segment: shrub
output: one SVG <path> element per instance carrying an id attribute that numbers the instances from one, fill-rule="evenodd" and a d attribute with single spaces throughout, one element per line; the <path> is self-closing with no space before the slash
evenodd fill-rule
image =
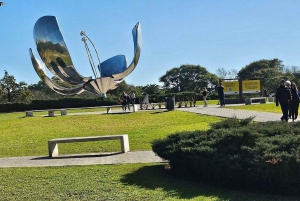
<path id="1" fill-rule="evenodd" d="M 298 187 L 300 183 L 300 122 L 292 124 L 277 122 L 251 123 L 252 117 L 241 121 L 235 118 L 231 118 L 211 125 L 211 129 L 204 131 L 195 131 L 183 132 L 169 135 L 167 138 L 153 141 L 152 146 L 153 151 L 161 157 L 169 161 L 170 166 L 173 173 L 178 176 L 192 178 L 209 183 L 222 186 L 256 190 L 272 191 L 278 193 L 294 193 L 298 194 Z"/>
<path id="2" fill-rule="evenodd" d="M 104 99 L 104 98 L 93 99 L 73 98 L 62 98 L 64 99 L 44 100 L 34 100 L 30 103 L 26 104 L 22 103 L 14 103 L 0 104 L 0 112 L 11 112 L 15 111 L 36 110 L 53 109 L 68 108 L 89 107 L 100 106 L 111 105 L 115 105 L 120 104 L 118 100 L 112 100 L 108 98 Z"/>

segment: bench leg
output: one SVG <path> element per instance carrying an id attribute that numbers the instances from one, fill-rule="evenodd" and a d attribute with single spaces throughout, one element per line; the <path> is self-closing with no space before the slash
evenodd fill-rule
<path id="1" fill-rule="evenodd" d="M 245 105 L 251 105 L 252 101 L 252 99 L 248 98 L 246 98 L 245 101 Z"/>
<path id="2" fill-rule="evenodd" d="M 62 109 L 61 112 L 61 116 L 66 115 L 67 115 L 67 113 L 66 109 Z"/>
<path id="3" fill-rule="evenodd" d="M 121 137 L 121 148 L 123 153 L 125 153 L 129 151 L 130 151 L 129 142 L 129 140 L 128 135 L 124 135 L 122 139 Z"/>
<path id="4" fill-rule="evenodd" d="M 58 156 L 59 155 L 58 148 L 58 144 L 57 143 L 53 143 L 49 142 L 48 143 L 49 157 Z"/>
<path id="5" fill-rule="evenodd" d="M 53 110 L 49 110 L 48 112 L 48 116 L 53 117 L 54 117 L 54 111 Z"/>
<path id="6" fill-rule="evenodd" d="M 137 112 L 138 110 L 138 105 L 135 105 L 134 103 L 133 108 L 133 112 Z"/>
<path id="7" fill-rule="evenodd" d="M 263 104 L 261 103 L 266 103 L 266 98 L 262 99 L 260 99 L 260 103 Z"/>
<path id="8" fill-rule="evenodd" d="M 33 111 L 26 111 L 26 117 L 32 117 L 33 115 Z"/>
<path id="9" fill-rule="evenodd" d="M 107 107 L 107 113 L 110 113 L 111 112 L 111 108 L 109 107 Z"/>

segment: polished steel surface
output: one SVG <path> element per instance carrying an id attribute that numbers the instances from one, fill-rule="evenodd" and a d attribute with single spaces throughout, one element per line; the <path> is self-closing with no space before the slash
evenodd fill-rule
<path id="1" fill-rule="evenodd" d="M 90 64 L 94 73 L 95 78 L 81 76 L 76 70 L 74 66 L 70 55 L 60 30 L 57 20 L 55 16 L 45 16 L 38 19 L 34 26 L 34 38 L 39 55 L 43 62 L 37 60 L 30 48 L 30 55 L 33 66 L 41 80 L 45 82 L 51 89 L 60 94 L 65 95 L 73 95 L 82 93 L 83 91 L 87 91 L 105 96 L 105 93 L 109 90 L 117 88 L 117 84 L 123 81 L 125 77 L 131 73 L 135 68 L 139 60 L 141 48 L 141 28 L 139 22 L 135 25 L 132 31 L 134 46 L 134 56 L 131 64 L 127 67 L 126 57 L 123 55 L 118 55 L 110 58 L 101 63 L 96 48 L 93 43 L 83 30 L 81 33 L 83 43 L 84 41 Z M 62 87 L 55 83 L 47 76 L 43 66 L 47 66 L 48 70 L 63 81 L 67 82 L 73 85 L 73 88 L 68 88 Z M 95 65 L 87 43 L 88 40 L 91 43 L 96 53 L 99 65 Z M 96 70 L 99 70 L 99 77 Z"/>
<path id="2" fill-rule="evenodd" d="M 65 42 L 62 35 L 58 25 L 56 17 L 52 16 L 46 16 L 39 18 L 34 27 L 34 38 L 37 48 L 38 53 L 45 64 L 52 74 L 53 73 L 56 77 L 58 77 L 62 80 L 67 82 L 71 84 L 82 84 L 90 78 L 85 78 L 78 73 L 73 65 L 73 63 Z"/>
<path id="3" fill-rule="evenodd" d="M 113 76 L 116 80 L 121 79 L 125 77 L 131 73 L 135 68 L 139 60 L 141 49 L 142 43 L 141 28 L 140 23 L 137 23 L 133 29 L 132 31 L 134 46 L 134 56 L 133 60 L 126 70 L 122 72 L 117 74 L 113 74 Z"/>
<path id="4" fill-rule="evenodd" d="M 79 94 L 83 92 L 84 92 L 83 86 L 79 86 L 74 88 L 65 88 L 58 85 L 49 78 L 46 74 L 44 70 L 40 64 L 38 64 L 42 62 L 38 62 L 38 61 L 35 57 L 31 49 L 30 47 L 30 55 L 33 66 L 36 72 L 42 81 L 44 81 L 48 87 L 57 93 L 61 94 L 62 95 L 72 95 Z"/>
<path id="5" fill-rule="evenodd" d="M 98 68 L 101 73 L 101 77 L 111 76 L 114 74 L 121 73 L 125 71 L 127 67 L 127 63 L 126 58 L 124 55 L 118 55 L 108 59 L 100 64 L 100 68 L 101 68 L 100 70 L 98 65 Z"/>

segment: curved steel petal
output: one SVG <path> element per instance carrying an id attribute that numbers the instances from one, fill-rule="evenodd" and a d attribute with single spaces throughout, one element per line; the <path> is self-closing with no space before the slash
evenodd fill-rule
<path id="1" fill-rule="evenodd" d="M 52 81 L 47 75 L 33 54 L 32 50 L 30 48 L 30 55 L 32 63 L 37 73 L 41 79 L 43 81 L 53 90 L 58 93 L 64 95 L 73 95 L 81 93 L 85 90 L 106 97 L 106 91 L 117 88 L 117 84 L 123 81 L 125 77 L 131 73 L 135 68 L 139 60 L 142 42 L 141 29 L 139 22 L 135 25 L 132 31 L 134 46 L 134 56 L 131 64 L 127 67 L 126 57 L 123 55 L 118 55 L 108 59 L 101 63 L 98 68 L 101 73 L 100 77 L 97 75 L 95 79 L 81 76 L 76 70 L 74 66 L 59 27 L 57 20 L 55 16 L 44 16 L 37 20 L 34 26 L 34 38 L 38 52 L 45 65 L 54 75 L 62 80 L 74 85 L 78 85 L 73 88 L 68 88 L 62 87 Z"/>
<path id="2" fill-rule="evenodd" d="M 44 71 L 44 70 L 39 64 L 33 53 L 31 48 L 30 47 L 29 51 L 32 63 L 35 70 L 42 81 L 44 81 L 47 86 L 54 91 L 62 95 L 76 95 L 81 93 L 84 92 L 83 86 L 80 86 L 76 88 L 65 88 L 60 86 L 55 83 L 48 77 Z"/>
<path id="3" fill-rule="evenodd" d="M 131 73 L 135 68 L 139 60 L 141 48 L 142 43 L 141 28 L 140 23 L 138 22 L 133 29 L 132 32 L 134 44 L 134 56 L 133 60 L 126 70 L 121 73 L 114 74 L 112 75 L 115 79 L 116 80 L 121 79 L 125 77 Z"/>
<path id="4" fill-rule="evenodd" d="M 115 79 L 111 77 L 102 77 L 95 79 L 91 80 L 85 84 L 83 88 L 88 91 L 93 93 L 100 94 L 106 94 L 106 93 L 108 90 L 116 88 L 117 83 L 113 80 Z"/>
<path id="5" fill-rule="evenodd" d="M 118 55 L 113 57 L 112 57 L 108 59 L 103 62 L 101 62 L 100 67 L 100 69 L 98 65 L 98 68 L 101 73 L 101 77 L 110 77 L 114 74 L 120 73 L 126 70 L 127 66 L 127 64 L 126 57 L 123 55 Z"/>
<path id="6" fill-rule="evenodd" d="M 84 77 L 77 72 L 72 62 L 71 57 L 68 50 L 60 30 L 57 20 L 55 16 L 45 16 L 38 19 L 34 26 L 34 38 L 37 48 L 37 50 L 41 58 L 48 68 L 54 75 L 62 80 L 67 82 L 71 84 L 82 84 L 92 78 Z"/>

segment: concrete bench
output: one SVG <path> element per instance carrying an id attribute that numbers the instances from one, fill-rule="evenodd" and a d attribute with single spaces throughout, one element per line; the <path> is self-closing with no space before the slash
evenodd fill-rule
<path id="1" fill-rule="evenodd" d="M 49 157 L 58 156 L 59 154 L 58 147 L 58 143 L 63 143 L 82 142 L 93 141 L 112 140 L 120 140 L 121 148 L 122 152 L 124 153 L 130 151 L 129 144 L 129 139 L 127 134 L 122 134 L 124 135 L 117 135 L 101 136 L 83 137 L 62 138 L 54 139 L 48 141 L 48 145 Z"/>
<path id="2" fill-rule="evenodd" d="M 33 112 L 41 112 L 48 111 L 48 116 L 54 117 L 52 116 L 54 116 L 54 112 L 56 111 L 60 111 L 61 116 L 66 115 L 67 115 L 67 113 L 66 109 L 50 109 L 46 110 L 35 110 L 25 111 L 26 118 L 27 117 L 31 117 L 33 116 Z"/>
<path id="3" fill-rule="evenodd" d="M 255 98 L 246 98 L 245 101 L 245 105 L 251 105 L 253 100 L 259 100 L 261 104 L 264 103 L 266 103 L 266 97 L 257 97 Z"/>
<path id="4" fill-rule="evenodd" d="M 110 113 L 112 108 L 118 108 L 123 106 L 121 105 L 112 105 L 110 106 L 100 106 L 100 108 L 103 107 L 101 108 L 106 108 L 107 109 L 107 113 Z M 131 109 L 132 109 L 133 113 L 134 112 L 138 111 L 138 109 L 137 105 L 135 105 L 129 104 Z M 127 108 L 127 105 L 126 106 Z"/>
<path id="5" fill-rule="evenodd" d="M 105 108 L 107 112 L 107 114 L 110 113 L 112 108 L 122 108 L 122 105 L 112 105 L 110 106 L 102 106 L 88 107 L 72 108 L 66 108 L 66 110 L 72 110 L 87 109 L 94 109 L 101 108 Z M 138 109 L 137 105 L 133 105 L 135 106 L 133 107 L 132 104 L 130 104 L 130 108 L 133 108 L 133 113 L 134 112 L 138 111 Z"/>

